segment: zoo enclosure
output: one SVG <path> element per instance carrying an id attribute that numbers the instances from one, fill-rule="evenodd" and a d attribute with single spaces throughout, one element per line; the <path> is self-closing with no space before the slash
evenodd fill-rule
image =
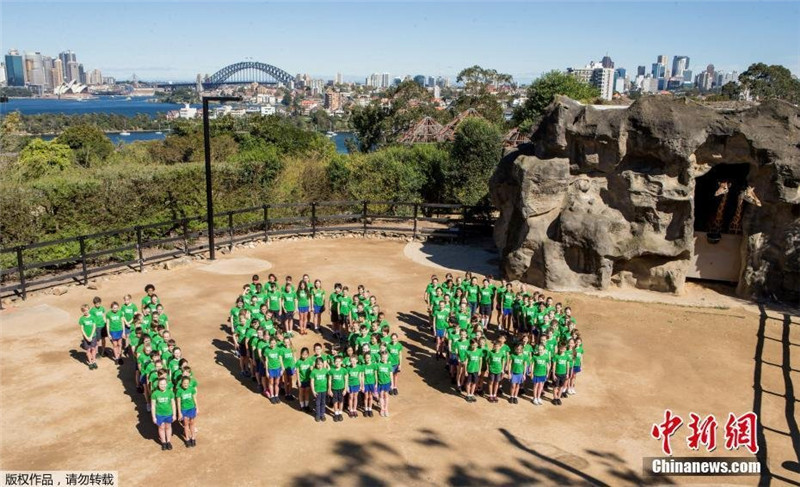
<path id="1" fill-rule="evenodd" d="M 390 201 L 325 201 L 304 203 L 277 203 L 225 211 L 214 215 L 215 248 L 232 248 L 237 244 L 279 237 L 304 236 L 316 237 L 320 233 L 354 233 L 363 236 L 374 232 L 408 236 L 414 239 L 421 237 L 463 242 L 471 238 L 485 236 L 492 228 L 495 213 L 491 207 Z M 16 295 L 26 300 L 28 292 L 73 282 L 87 285 L 90 278 L 115 270 L 125 268 L 141 272 L 145 265 L 183 256 L 188 256 L 208 250 L 209 246 L 206 216 L 202 215 L 11 247 L 0 249 L 0 297 Z"/>

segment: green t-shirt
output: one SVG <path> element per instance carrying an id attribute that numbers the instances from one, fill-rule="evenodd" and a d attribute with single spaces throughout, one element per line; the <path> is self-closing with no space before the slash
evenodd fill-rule
<path id="1" fill-rule="evenodd" d="M 527 360 L 523 352 L 520 354 L 512 354 L 510 358 L 510 366 L 512 374 L 520 374 L 524 373 L 527 364 Z"/>
<path id="2" fill-rule="evenodd" d="M 106 314 L 106 318 L 108 322 L 109 330 L 115 332 L 122 331 L 124 327 L 123 322 L 123 312 L 120 310 L 116 312 L 112 311 L 108 311 Z"/>
<path id="3" fill-rule="evenodd" d="M 467 354 L 470 345 L 470 341 L 468 338 L 463 340 L 459 340 L 455 342 L 454 349 L 458 357 L 459 361 L 464 362 L 468 359 Z"/>
<path id="4" fill-rule="evenodd" d="M 170 416 L 174 414 L 173 405 L 173 400 L 175 399 L 175 395 L 171 389 L 170 391 L 169 387 L 163 391 L 157 388 L 151 393 L 151 400 L 155 400 L 156 404 L 155 413 L 160 416 Z"/>
<path id="5" fill-rule="evenodd" d="M 532 357 L 533 369 L 533 375 L 537 377 L 542 377 L 546 376 L 547 372 L 547 368 L 550 362 L 550 357 L 546 352 L 540 355 L 535 353 Z"/>
<path id="6" fill-rule="evenodd" d="M 434 322 L 436 330 L 442 330 L 447 328 L 449 319 L 449 311 L 445 309 L 436 309 L 433 314 L 434 318 Z"/>
<path id="7" fill-rule="evenodd" d="M 279 291 L 269 292 L 267 301 L 269 310 L 275 312 L 280 312 L 280 304 L 282 293 L 278 292 Z"/>
<path id="8" fill-rule="evenodd" d="M 313 298 L 313 304 L 320 307 L 324 305 L 325 299 L 325 291 L 322 289 L 313 288 L 311 291 Z"/>
<path id="9" fill-rule="evenodd" d="M 281 368 L 282 350 L 276 347 L 268 347 L 262 350 L 267 362 L 267 368 L 273 370 Z"/>
<path id="10" fill-rule="evenodd" d="M 361 365 L 352 366 L 347 368 L 348 381 L 349 387 L 360 385 L 361 381 L 362 367 Z"/>
<path id="11" fill-rule="evenodd" d="M 432 299 L 436 296 L 436 290 L 439 286 L 432 284 L 434 283 L 429 283 L 426 287 L 425 293 L 428 295 L 428 299 L 429 303 L 432 303 Z"/>
<path id="12" fill-rule="evenodd" d="M 101 306 L 95 307 L 90 308 L 90 315 L 94 320 L 98 328 L 105 327 L 105 321 L 106 309 Z"/>
<path id="13" fill-rule="evenodd" d="M 152 300 L 151 296 L 150 295 L 146 295 L 141 299 L 140 304 L 141 302 L 141 308 L 143 311 L 147 309 L 151 306 Z"/>
<path id="14" fill-rule="evenodd" d="M 479 291 L 480 295 L 480 304 L 485 305 L 490 305 L 494 294 L 494 289 L 491 285 L 486 287 L 481 287 Z"/>
<path id="15" fill-rule="evenodd" d="M 571 365 L 571 360 L 567 352 L 561 354 L 556 354 L 553 359 L 555 366 L 555 373 L 558 375 L 565 375 L 568 369 Z"/>
<path id="16" fill-rule="evenodd" d="M 399 342 L 395 344 L 389 343 L 387 346 L 388 356 L 388 360 L 391 365 L 396 366 L 400 364 L 401 354 L 402 350 L 402 346 Z"/>
<path id="17" fill-rule="evenodd" d="M 582 362 L 582 357 L 584 353 L 583 345 L 580 345 L 575 348 L 574 360 L 573 361 L 574 366 L 581 366 Z"/>
<path id="18" fill-rule="evenodd" d="M 281 355 L 281 359 L 282 363 L 284 369 L 290 369 L 295 368 L 296 359 L 295 359 L 293 350 L 290 348 L 282 347 Z"/>
<path id="19" fill-rule="evenodd" d="M 471 317 L 469 310 L 465 311 L 458 310 L 455 315 L 459 329 L 468 329 L 470 325 L 470 321 Z"/>
<path id="20" fill-rule="evenodd" d="M 133 303 L 128 304 L 123 304 L 120 309 L 121 309 L 124 318 L 127 323 L 130 324 L 132 323 L 134 316 L 138 311 L 137 306 Z"/>
<path id="21" fill-rule="evenodd" d="M 292 312 L 296 310 L 297 302 L 297 295 L 293 290 L 288 292 L 283 292 L 282 294 L 283 308 L 288 312 Z"/>
<path id="22" fill-rule="evenodd" d="M 310 300 L 311 296 L 307 290 L 298 290 L 296 294 L 297 296 L 297 305 L 300 307 L 309 307 Z"/>
<path id="23" fill-rule="evenodd" d="M 314 365 L 313 358 L 310 356 L 305 359 L 298 359 L 296 362 L 296 367 L 298 371 L 298 377 L 301 382 L 305 382 L 310 381 L 310 373 Z"/>
<path id="24" fill-rule="evenodd" d="M 334 368 L 330 369 L 328 372 L 331 378 L 331 389 L 335 391 L 339 391 L 345 389 L 345 378 L 347 374 L 347 370 L 343 367 L 338 369 Z"/>
<path id="25" fill-rule="evenodd" d="M 512 309 L 514 303 L 515 297 L 513 293 L 506 290 L 503 295 L 502 298 L 502 307 L 505 309 Z"/>
<path id="26" fill-rule="evenodd" d="M 466 291 L 467 299 L 468 303 L 478 303 L 479 287 L 476 285 L 466 285 Z"/>
<path id="27" fill-rule="evenodd" d="M 489 351 L 487 355 L 488 369 L 490 373 L 494 374 L 498 374 L 502 373 L 506 358 L 506 353 L 501 350 L 496 352 L 494 351 Z"/>
<path id="28" fill-rule="evenodd" d="M 374 361 L 369 364 L 364 364 L 360 367 L 362 367 L 362 371 L 364 375 L 364 384 L 367 385 L 375 384 L 376 380 L 377 365 Z"/>
<path id="29" fill-rule="evenodd" d="M 473 350 L 469 350 L 466 352 L 467 360 L 466 371 L 469 373 L 476 373 L 480 372 L 481 365 L 481 361 L 484 355 L 484 351 L 479 348 Z"/>
<path id="30" fill-rule="evenodd" d="M 378 363 L 377 366 L 377 376 L 379 385 L 383 385 L 391 383 L 391 377 L 393 369 L 392 365 L 389 363 Z"/>
<path id="31" fill-rule="evenodd" d="M 352 304 L 353 302 L 351 297 L 347 296 L 340 296 L 338 299 L 338 313 L 342 315 L 349 315 L 352 309 Z"/>
<path id="32" fill-rule="evenodd" d="M 322 368 L 318 369 L 315 367 L 310 371 L 310 375 L 313 391 L 318 394 L 327 392 L 328 384 L 328 369 Z"/>
<path id="33" fill-rule="evenodd" d="M 196 404 L 195 403 L 194 396 L 196 392 L 195 388 L 190 385 L 185 390 L 182 385 L 178 385 L 176 389 L 176 395 L 180 400 L 180 409 L 183 411 L 195 408 Z"/>
<path id="34" fill-rule="evenodd" d="M 79 318 L 78 322 L 84 334 L 91 339 L 96 333 L 96 324 L 95 319 L 91 316 L 83 316 L 83 315 Z"/>

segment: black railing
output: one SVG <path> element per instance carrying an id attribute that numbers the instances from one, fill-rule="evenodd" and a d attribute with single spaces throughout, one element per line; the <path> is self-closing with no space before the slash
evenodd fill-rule
<path id="1" fill-rule="evenodd" d="M 313 238 L 320 233 L 350 232 L 365 236 L 372 231 L 409 236 L 414 239 L 423 237 L 462 242 L 472 237 L 489 235 L 494 217 L 492 208 L 451 204 L 432 204 L 391 201 L 322 201 L 305 203 L 277 203 L 226 211 L 214 215 L 216 248 L 232 248 L 236 244 L 279 237 L 307 235 Z M 209 247 L 205 216 L 191 217 L 0 249 L 0 297 L 16 295 L 26 299 L 28 292 L 71 282 L 87 285 L 90 279 L 109 271 L 126 268 L 141 272 L 146 264 L 205 251 Z"/>

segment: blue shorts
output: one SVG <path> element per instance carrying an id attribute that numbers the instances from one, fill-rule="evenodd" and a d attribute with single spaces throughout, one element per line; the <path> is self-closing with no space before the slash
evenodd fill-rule
<path id="1" fill-rule="evenodd" d="M 120 331 L 110 331 L 111 339 L 114 340 L 119 340 L 121 339 L 123 335 L 123 331 L 122 330 Z"/>
<path id="2" fill-rule="evenodd" d="M 445 335 L 445 329 L 436 329 L 435 332 L 435 336 L 438 338 L 443 338 Z"/>
<path id="3" fill-rule="evenodd" d="M 389 392 L 391 389 L 391 383 L 386 383 L 388 384 L 378 384 L 377 389 L 377 390 L 379 393 L 384 392 Z"/>
<path id="4" fill-rule="evenodd" d="M 582 370 L 580 365 L 576 366 L 573 366 L 573 373 L 578 373 Z"/>
<path id="5" fill-rule="evenodd" d="M 299 306 L 298 309 L 299 312 L 302 313 L 308 313 L 309 311 L 309 306 Z"/>
<path id="6" fill-rule="evenodd" d="M 523 383 L 524 379 L 524 375 L 521 373 L 517 374 L 512 374 L 511 379 L 511 383 L 515 385 Z"/>
<path id="7" fill-rule="evenodd" d="M 349 388 L 349 391 L 351 394 L 360 392 L 360 386 L 358 385 L 354 386 L 350 386 Z"/>
<path id="8" fill-rule="evenodd" d="M 372 393 L 374 394 L 376 390 L 375 384 L 366 384 L 365 383 L 364 388 L 365 393 Z"/>
<path id="9" fill-rule="evenodd" d="M 510 308 L 504 308 L 502 309 L 502 313 L 504 316 L 508 316 L 512 314 L 512 309 Z"/>
<path id="10" fill-rule="evenodd" d="M 457 365 L 458 363 L 458 356 L 455 354 L 451 354 L 449 360 L 449 364 L 452 365 Z"/>
<path id="11" fill-rule="evenodd" d="M 193 419 L 196 417 L 197 411 L 196 413 L 196 408 L 190 408 L 192 409 L 181 410 L 182 416 L 189 419 Z"/>
<path id="12" fill-rule="evenodd" d="M 146 376 L 144 374 L 140 374 L 140 378 L 139 381 L 141 385 L 144 385 L 146 381 Z"/>
<path id="13" fill-rule="evenodd" d="M 546 381 L 546 376 L 534 376 L 533 378 L 533 382 L 534 384 L 543 383 Z"/>
<path id="14" fill-rule="evenodd" d="M 273 379 L 277 379 L 281 377 L 281 371 L 283 371 L 280 368 L 276 369 L 270 369 L 268 370 L 268 374 L 269 378 Z"/>
<path id="15" fill-rule="evenodd" d="M 295 372 L 295 368 L 288 368 L 283 371 L 289 376 L 293 376 Z"/>
<path id="16" fill-rule="evenodd" d="M 131 328 L 129 326 L 125 326 L 124 329 L 124 335 L 125 337 L 129 336 L 131 332 Z"/>
<path id="17" fill-rule="evenodd" d="M 300 383 L 300 387 L 302 388 L 306 388 L 310 387 L 310 380 L 305 380 L 307 381 L 301 381 Z"/>
<path id="18" fill-rule="evenodd" d="M 393 373 L 395 374 L 399 372 L 399 365 L 394 365 L 392 370 L 392 374 Z"/>
<path id="19" fill-rule="evenodd" d="M 485 315 L 490 315 L 492 310 L 491 305 L 491 304 L 485 304 L 480 305 L 480 314 Z"/>
<path id="20" fill-rule="evenodd" d="M 158 426 L 165 424 L 171 424 L 173 421 L 173 416 L 171 415 L 166 415 L 164 416 L 160 415 L 156 415 L 156 422 Z"/>
<path id="21" fill-rule="evenodd" d="M 315 305 L 314 304 L 313 309 L 314 314 L 321 314 L 324 307 L 324 305 Z"/>

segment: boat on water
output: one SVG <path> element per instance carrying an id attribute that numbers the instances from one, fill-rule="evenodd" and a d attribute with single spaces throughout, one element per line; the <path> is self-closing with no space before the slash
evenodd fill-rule
<path id="1" fill-rule="evenodd" d="M 334 137 L 338 134 L 335 132 L 331 131 L 327 131 L 325 135 L 330 138 Z"/>
<path id="2" fill-rule="evenodd" d="M 128 136 L 132 135 L 129 133 L 131 132 L 123 131 L 118 135 L 123 136 Z"/>
<path id="3" fill-rule="evenodd" d="M 160 131 L 156 131 L 155 134 L 157 135 L 161 135 L 164 133 Z"/>
<path id="4" fill-rule="evenodd" d="M 133 99 L 129 96 L 124 99 L 127 101 L 129 101 Z"/>

